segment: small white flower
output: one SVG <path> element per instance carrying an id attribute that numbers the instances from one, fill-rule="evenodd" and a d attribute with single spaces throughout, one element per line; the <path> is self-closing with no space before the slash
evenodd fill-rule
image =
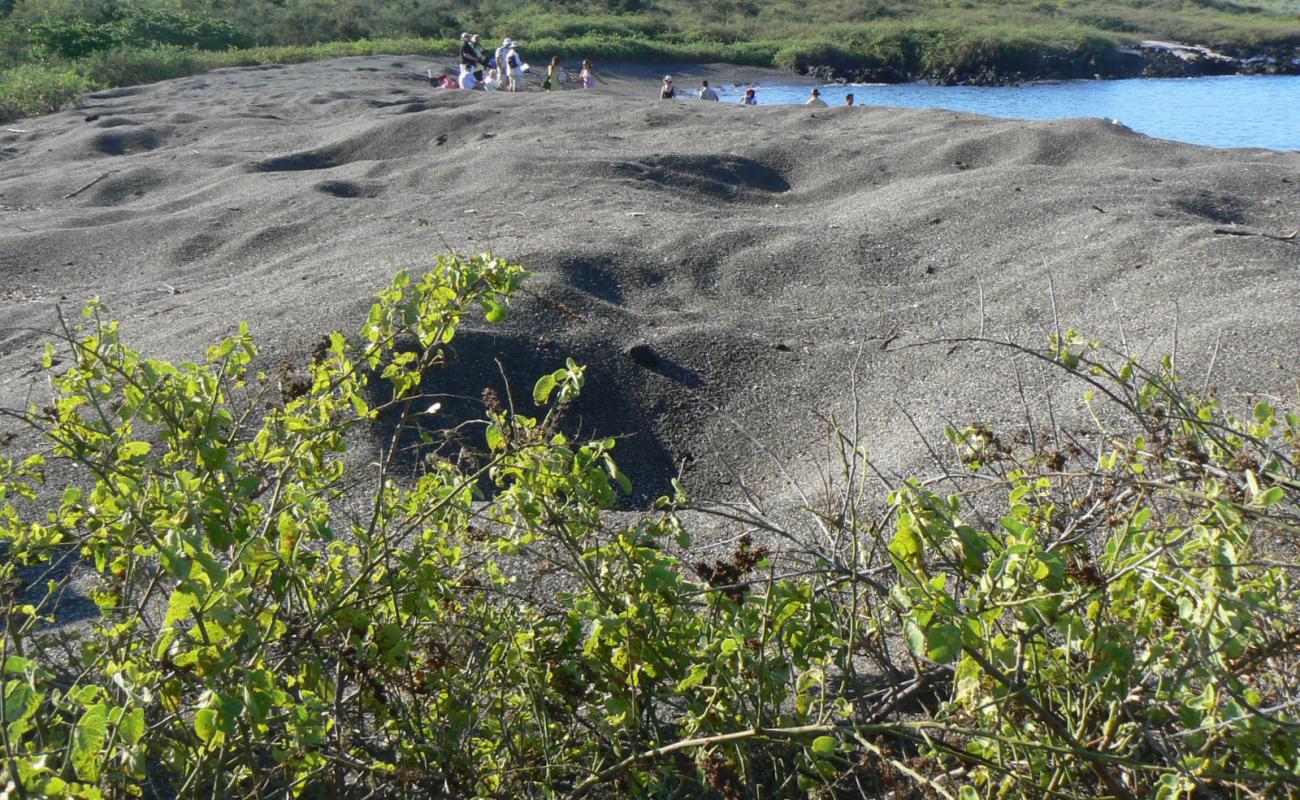
<path id="1" fill-rule="evenodd" d="M 430 415 L 438 413 L 441 408 L 441 403 L 435 402 L 427 408 L 423 413 Z"/>

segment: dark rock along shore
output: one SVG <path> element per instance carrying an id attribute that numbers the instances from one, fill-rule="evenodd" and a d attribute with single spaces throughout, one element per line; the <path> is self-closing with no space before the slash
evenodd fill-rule
<path id="1" fill-rule="evenodd" d="M 968 72 L 952 68 L 946 71 L 910 73 L 887 67 L 879 67 L 850 63 L 800 65 L 799 72 L 826 83 L 896 83 L 923 81 L 941 85 L 1004 85 L 1043 80 L 1148 78 L 1183 78 L 1216 75 L 1300 75 L 1300 48 L 1279 46 L 1256 51 L 1234 51 L 1218 52 L 1199 46 L 1165 42 L 1143 42 L 1137 47 L 1116 50 L 1111 56 L 1100 59 L 1085 53 L 1068 56 L 1044 53 L 1032 69 L 1011 69 L 988 63 Z"/>

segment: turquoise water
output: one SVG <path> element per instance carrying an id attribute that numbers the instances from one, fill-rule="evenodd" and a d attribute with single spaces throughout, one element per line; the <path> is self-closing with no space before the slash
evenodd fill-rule
<path id="1" fill-rule="evenodd" d="M 919 83 L 894 85 L 832 85 L 821 87 L 823 98 L 833 105 L 843 104 L 845 94 L 852 92 L 858 104 L 914 108 L 941 108 L 1015 119 L 1050 119 L 1080 117 L 1115 119 L 1132 129 L 1151 136 L 1216 147 L 1261 147 L 1282 150 L 1300 150 L 1300 76 L 1228 76 L 1187 79 L 1151 79 L 1051 82 L 1008 87 L 933 86 Z M 758 85 L 756 95 L 760 104 L 803 102 L 808 97 L 810 86 Z M 724 101 L 737 102 L 744 88 L 726 86 L 720 93 Z"/>

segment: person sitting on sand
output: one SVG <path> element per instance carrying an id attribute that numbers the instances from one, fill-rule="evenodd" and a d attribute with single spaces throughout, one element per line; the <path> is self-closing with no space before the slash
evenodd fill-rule
<path id="1" fill-rule="evenodd" d="M 460 89 L 459 84 L 455 76 L 449 73 L 444 75 L 434 83 L 439 89 Z"/>
<path id="2" fill-rule="evenodd" d="M 818 88 L 814 87 L 811 91 L 810 97 L 804 104 L 805 106 L 818 107 L 828 107 L 828 105 L 820 96 L 820 92 Z"/>
<path id="3" fill-rule="evenodd" d="M 853 93 L 848 93 L 846 96 L 844 105 L 847 107 L 853 107 L 855 99 Z"/>
<path id="4" fill-rule="evenodd" d="M 740 100 L 741 104 L 750 106 L 757 105 L 756 92 L 753 87 L 749 87 L 745 91 Z"/>
<path id="5" fill-rule="evenodd" d="M 499 71 L 495 68 L 489 68 L 482 83 L 482 88 L 488 91 L 496 91 L 500 89 L 502 84 L 499 75 Z"/>
<path id="6" fill-rule="evenodd" d="M 603 78 L 596 74 L 589 59 L 584 59 L 582 63 L 582 68 L 580 75 L 581 85 L 583 89 L 593 89 L 597 81 L 604 83 Z"/>
<path id="7" fill-rule="evenodd" d="M 719 101 L 720 99 L 716 91 L 710 87 L 708 80 L 703 80 L 699 95 L 699 99 L 702 100 Z"/>
<path id="8" fill-rule="evenodd" d="M 558 91 L 563 89 L 563 83 L 565 78 L 564 71 L 560 64 L 558 56 L 553 56 L 547 71 L 547 76 L 543 83 L 542 87 L 544 91 Z"/>
<path id="9" fill-rule="evenodd" d="M 675 91 L 673 85 L 671 76 L 665 76 L 662 80 L 660 95 L 660 99 L 675 99 Z"/>

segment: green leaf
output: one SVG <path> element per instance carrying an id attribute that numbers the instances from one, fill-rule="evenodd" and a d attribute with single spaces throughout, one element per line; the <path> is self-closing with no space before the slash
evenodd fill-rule
<path id="1" fill-rule="evenodd" d="M 903 566 L 916 573 L 924 573 L 923 543 L 911 525 L 905 525 L 900 522 L 897 532 L 888 547 L 889 552 L 897 558 Z"/>
<path id="2" fill-rule="evenodd" d="M 178 589 L 170 595 L 168 611 L 164 620 L 164 626 L 168 626 L 188 617 L 192 609 L 198 605 L 199 601 L 190 591 L 183 589 Z"/>
<path id="3" fill-rule="evenodd" d="M 0 669 L 5 674 L 20 674 L 26 672 L 33 666 L 33 662 L 27 659 L 16 656 L 8 656 L 4 658 L 3 665 Z"/>
<path id="4" fill-rule="evenodd" d="M 504 321 L 507 316 L 507 307 L 493 298 L 484 298 L 484 305 L 486 309 L 486 319 L 489 323 L 498 324 Z"/>
<path id="5" fill-rule="evenodd" d="M 811 748 L 815 756 L 826 758 L 834 755 L 837 745 L 835 738 L 823 735 L 813 740 Z"/>
<path id="6" fill-rule="evenodd" d="M 957 626 L 947 623 L 931 626 L 925 633 L 925 647 L 926 655 L 933 660 L 940 663 L 948 663 L 955 660 L 961 654 L 961 631 Z"/>
<path id="7" fill-rule="evenodd" d="M 26 718 L 32 702 L 36 697 L 36 692 L 29 684 L 20 680 L 11 680 L 4 689 L 3 707 L 6 721 L 11 722 Z"/>
<path id="8" fill-rule="evenodd" d="M 100 753 L 107 738 L 107 727 L 108 707 L 103 703 L 99 703 L 87 710 L 78 722 L 73 732 L 70 756 L 71 762 L 79 779 L 92 783 L 98 781 L 100 770 Z"/>
<path id="9" fill-rule="evenodd" d="M 557 383 L 553 374 L 547 374 L 538 379 L 533 390 L 533 396 L 534 400 L 537 405 L 544 405 L 556 387 Z"/>
<path id="10" fill-rule="evenodd" d="M 143 709 L 137 708 L 123 717 L 118 727 L 118 733 L 126 744 L 135 745 L 142 739 L 145 732 L 145 722 Z"/>
<path id="11" fill-rule="evenodd" d="M 128 461 L 145 455 L 149 453 L 151 449 L 151 444 L 141 441 L 132 441 L 121 445 L 118 450 L 118 461 Z"/>
<path id="12" fill-rule="evenodd" d="M 1259 494 L 1257 501 L 1260 506 L 1271 506 L 1276 504 L 1282 500 L 1284 496 L 1284 489 L 1280 486 L 1275 486 Z"/>
<path id="13" fill-rule="evenodd" d="M 926 651 L 926 635 L 920 626 L 910 617 L 904 620 L 904 638 L 912 652 L 918 655 L 925 655 Z"/>
<path id="14" fill-rule="evenodd" d="M 205 708 L 196 712 L 194 722 L 195 733 L 203 743 L 209 743 L 218 732 L 218 710 L 211 708 Z"/>
<path id="15" fill-rule="evenodd" d="M 707 676 L 709 671 L 709 666 L 702 664 L 697 664 L 692 669 L 690 673 L 686 678 L 679 682 L 676 688 L 677 692 L 682 692 L 688 689 L 701 685 Z"/>

